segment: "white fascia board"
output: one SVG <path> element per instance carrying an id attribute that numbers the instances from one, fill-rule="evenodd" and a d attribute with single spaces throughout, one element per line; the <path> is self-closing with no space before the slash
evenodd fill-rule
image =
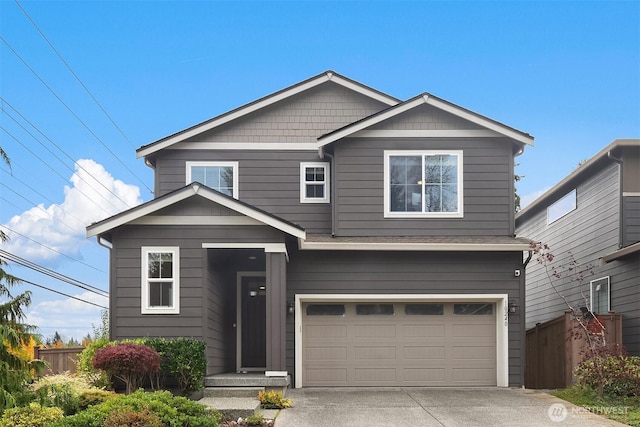
<path id="1" fill-rule="evenodd" d="M 299 238 L 299 248 L 302 250 L 334 250 L 357 251 L 468 251 L 481 252 L 512 251 L 519 252 L 531 250 L 529 244 L 519 243 L 508 244 L 504 243 L 483 244 L 475 243 L 368 243 L 346 242 L 309 242 Z"/>
<path id="2" fill-rule="evenodd" d="M 184 150 L 231 150 L 235 151 L 256 150 L 287 151 L 313 151 L 317 150 L 317 144 L 313 142 L 311 143 L 266 143 L 244 142 L 223 143 L 211 142 L 191 142 L 187 143 L 180 143 L 171 149 Z"/>
<path id="3" fill-rule="evenodd" d="M 492 130 L 484 129 L 470 129 L 466 130 L 462 129 L 463 130 L 363 130 L 350 135 L 351 138 L 389 138 L 393 137 L 416 138 L 421 138 L 425 137 L 430 138 L 468 138 L 491 137 L 501 136 L 498 133 Z"/>
<path id="4" fill-rule="evenodd" d="M 465 110 L 445 102 L 433 97 L 425 97 L 426 103 L 439 109 L 450 113 L 456 116 L 494 131 L 524 144 L 532 146 L 534 145 L 534 141 L 533 137 L 527 136 L 521 133 L 487 119 L 471 113 Z"/>
<path id="5" fill-rule="evenodd" d="M 426 101 L 424 97 L 419 97 L 413 100 L 397 106 L 375 116 L 352 125 L 325 137 L 319 137 L 317 146 L 320 147 L 328 144 L 367 128 L 416 107 L 425 103 Z"/>
<path id="6" fill-rule="evenodd" d="M 138 208 L 134 208 L 124 214 L 94 225 L 87 226 L 86 238 L 97 236 L 119 226 L 129 223 L 137 219 L 162 209 L 187 198 L 194 194 L 189 188 L 176 193 L 159 201 L 153 201 L 145 206 Z"/>
<path id="7" fill-rule="evenodd" d="M 137 152 L 137 158 L 144 157 L 170 146 L 176 143 L 192 137 L 239 118 L 304 91 L 312 88 L 329 80 L 329 76 L 325 74 L 313 80 L 307 82 L 301 85 L 295 86 L 290 89 L 275 95 L 266 98 L 259 102 L 249 105 L 234 112 L 215 119 L 169 138 L 154 145 L 148 147 Z"/>
<path id="8" fill-rule="evenodd" d="M 509 387 L 509 360 L 508 355 L 509 351 L 508 328 L 509 323 L 508 310 L 508 294 L 296 294 L 294 311 L 295 351 L 295 388 L 301 388 L 303 382 L 302 347 L 302 321 L 303 317 L 302 304 L 310 302 L 336 302 L 340 301 L 347 302 L 387 301 L 392 302 L 410 301 L 441 302 L 496 302 L 496 383 L 498 387 Z"/>
<path id="9" fill-rule="evenodd" d="M 351 90 L 386 104 L 390 106 L 397 105 L 399 101 L 391 97 L 385 95 L 381 93 L 375 91 L 369 90 L 361 86 L 332 73 L 328 73 L 329 80 Z"/>

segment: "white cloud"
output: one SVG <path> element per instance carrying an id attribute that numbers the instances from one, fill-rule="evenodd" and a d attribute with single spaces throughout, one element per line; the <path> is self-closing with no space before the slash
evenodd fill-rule
<path id="1" fill-rule="evenodd" d="M 88 334 L 93 334 L 93 328 L 101 326 L 101 314 L 104 309 L 72 298 L 66 298 L 61 300 L 49 301 L 44 301 L 35 305 L 26 312 L 25 324 L 38 325 L 38 331 L 44 339 L 49 338 L 57 331 L 66 343 L 71 337 L 79 341 Z M 89 292 L 84 292 L 73 296 L 80 299 L 89 301 L 102 306 L 108 306 L 108 298 Z"/>
<path id="2" fill-rule="evenodd" d="M 76 161 L 75 172 L 70 179 L 72 186 L 64 186 L 64 202 L 47 206 L 41 204 L 11 218 L 7 226 L 18 233 L 68 255 L 77 255 L 82 245 L 87 243 L 85 236 L 85 226 L 110 216 L 141 203 L 139 188 L 116 179 L 99 164 L 89 158 Z M 11 240 L 4 245 L 7 251 L 35 261 L 52 259 L 61 255 L 15 233 L 9 233 Z"/>
<path id="3" fill-rule="evenodd" d="M 546 187 L 542 189 L 525 195 L 521 195 L 520 203 L 521 205 L 521 209 L 523 209 L 551 188 L 552 187 Z"/>

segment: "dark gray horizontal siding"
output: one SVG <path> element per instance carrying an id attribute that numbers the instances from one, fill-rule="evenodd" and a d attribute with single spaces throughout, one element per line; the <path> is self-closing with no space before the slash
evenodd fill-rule
<path id="1" fill-rule="evenodd" d="M 337 234 L 343 236 L 362 236 L 419 235 L 442 236 L 447 235 L 504 236 L 513 234 L 513 178 L 511 144 L 501 139 L 476 138 L 472 139 L 445 139 L 405 138 L 401 139 L 365 138 L 351 138 L 337 143 L 335 149 L 338 179 L 337 186 Z M 451 219 L 426 218 L 412 219 L 384 218 L 384 150 L 463 150 L 463 167 L 464 217 Z"/>
<path id="2" fill-rule="evenodd" d="M 514 270 L 522 267 L 522 256 L 521 252 L 497 253 L 436 253 L 414 252 L 332 252 L 295 251 L 290 254 L 287 274 L 288 280 L 288 300 L 293 300 L 296 294 L 425 294 L 463 293 L 474 294 L 508 293 L 510 300 L 523 307 L 518 279 L 514 277 Z M 521 384 L 520 378 L 523 353 L 520 328 L 523 320 L 520 312 L 509 317 L 509 360 L 510 384 L 515 387 Z M 290 315 L 287 319 L 287 369 L 292 373 L 294 368 L 294 318 Z"/>
<path id="3" fill-rule="evenodd" d="M 300 225 L 311 233 L 329 233 L 331 229 L 331 208 L 329 204 L 307 203 L 300 203 L 300 162 L 321 162 L 316 151 L 240 151 L 166 150 L 156 159 L 156 175 L 158 179 L 156 190 L 159 196 L 184 186 L 186 178 L 186 161 L 237 161 L 239 165 L 239 199 L 279 217 Z"/>
<path id="4" fill-rule="evenodd" d="M 561 279 L 548 276 L 544 268 L 533 259 L 527 268 L 526 302 L 526 326 L 531 329 L 534 325 L 560 316 L 568 307 L 552 288 L 551 281 L 561 294 L 566 297 L 571 304 L 577 307 L 585 305 L 582 294 L 589 295 L 589 282 L 603 275 L 603 269 L 599 266 L 601 257 L 618 249 L 619 239 L 619 217 L 620 211 L 619 194 L 619 176 L 617 164 L 611 163 L 585 180 L 575 183 L 575 187 L 567 187 L 561 197 L 575 188 L 577 192 L 577 209 L 548 225 L 546 206 L 542 206 L 536 213 L 527 217 L 525 221 L 519 220 L 516 224 L 517 235 L 548 244 L 555 258 L 551 266 L 567 265 L 572 259 L 578 262 L 582 269 L 592 265 L 594 274 L 588 275 L 579 283 L 565 273 Z"/>
<path id="5" fill-rule="evenodd" d="M 208 331 L 204 319 L 211 315 L 214 320 L 219 318 L 215 306 L 209 305 L 207 299 L 215 301 L 216 295 L 204 296 L 203 289 L 208 285 L 206 250 L 202 248 L 202 243 L 228 242 L 267 243 L 276 243 L 285 241 L 282 233 L 269 227 L 255 226 L 242 227 L 218 226 L 197 227 L 193 226 L 123 226 L 113 232 L 111 295 L 112 335 L 114 339 L 139 336 L 196 337 L 207 340 L 208 345 L 219 341 L 219 331 Z M 141 315 L 141 250 L 142 246 L 176 246 L 180 248 L 180 315 Z"/>
<path id="6" fill-rule="evenodd" d="M 640 196 L 626 196 L 622 198 L 623 212 L 623 247 L 640 241 Z"/>

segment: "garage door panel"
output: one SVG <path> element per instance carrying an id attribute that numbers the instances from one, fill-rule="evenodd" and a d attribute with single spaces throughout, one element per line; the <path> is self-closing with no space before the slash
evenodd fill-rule
<path id="1" fill-rule="evenodd" d="M 413 306 L 407 309 L 404 303 L 395 302 L 390 310 L 387 304 L 360 304 L 360 315 L 357 310 L 358 303 L 345 303 L 343 312 L 338 315 L 307 315 L 303 305 L 303 341 L 302 346 L 303 386 L 399 386 L 496 385 L 496 329 L 495 306 L 492 315 L 477 313 L 454 314 L 454 303 L 443 303 L 435 309 Z M 316 304 L 315 312 L 326 312 Z M 368 312 L 361 309 L 365 306 Z"/>

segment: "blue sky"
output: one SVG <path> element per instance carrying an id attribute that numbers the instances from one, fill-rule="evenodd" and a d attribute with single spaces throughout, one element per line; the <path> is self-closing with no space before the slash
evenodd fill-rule
<path id="1" fill-rule="evenodd" d="M 403 100 L 425 91 L 535 136 L 537 143 L 518 158 L 517 172 L 525 177 L 517 187 L 525 202 L 550 187 L 614 139 L 640 136 L 640 1 L 511 1 L 375 2 L 61 1 L 0 0 L 0 106 L 0 144 L 13 160 L 13 171 L 0 170 L 0 223 L 22 234 L 9 233 L 12 242 L 0 248 L 99 288 L 108 289 L 108 251 L 84 236 L 84 226 L 151 197 L 152 171 L 134 156 L 136 148 L 329 69 Z M 20 286 L 34 292 L 29 318 L 46 338 L 58 330 L 64 337 L 80 339 L 100 323 L 100 309 L 29 285 Z M 62 292 L 105 305 L 105 299 L 11 263 L 11 273 Z M 22 7 L 110 116 L 103 114 L 20 8 Z"/>

